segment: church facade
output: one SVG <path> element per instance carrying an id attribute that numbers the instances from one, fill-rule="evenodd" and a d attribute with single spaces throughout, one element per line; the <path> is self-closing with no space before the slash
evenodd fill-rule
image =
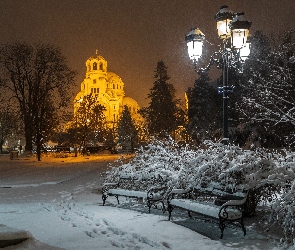
<path id="1" fill-rule="evenodd" d="M 96 96 L 97 102 L 102 105 L 106 108 L 105 114 L 106 120 L 108 124 L 114 126 L 119 120 L 123 110 L 123 109 L 126 104 L 132 116 L 135 121 L 139 121 L 142 119 L 138 111 L 140 108 L 138 104 L 135 100 L 130 97 L 125 96 L 124 83 L 120 77 L 116 74 L 112 72 L 108 72 L 107 61 L 101 56 L 96 54 L 95 56 L 91 56 L 86 62 L 86 74 L 81 86 L 80 92 L 76 96 L 74 100 L 74 114 L 79 106 L 79 101 L 83 99 L 83 97 L 91 94 Z"/>

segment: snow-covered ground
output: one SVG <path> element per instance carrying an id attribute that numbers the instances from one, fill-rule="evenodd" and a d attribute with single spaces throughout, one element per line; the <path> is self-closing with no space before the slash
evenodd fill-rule
<path id="1" fill-rule="evenodd" d="M 144 204 L 122 199 L 122 204 L 117 207 L 115 198 L 109 197 L 105 206 L 102 206 L 102 202 L 100 190 L 103 180 L 100 173 L 106 170 L 108 162 L 112 162 L 118 155 L 105 155 L 85 157 L 57 158 L 43 158 L 40 163 L 34 158 L 22 156 L 15 160 L 10 160 L 8 156 L 0 155 L 0 248 L 2 243 L 9 239 L 30 238 L 17 245 L 7 247 L 3 249 L 69 249 L 73 250 L 100 249 L 108 250 L 119 249 L 173 249 L 177 250 L 210 249 L 278 249 L 277 244 L 272 238 L 253 230 L 254 221 L 249 226 L 246 221 L 247 235 L 243 236 L 241 229 L 233 226 L 225 229 L 224 239 L 219 240 L 219 232 L 218 223 L 201 217 L 188 219 L 186 213 L 175 213 L 174 221 L 167 221 L 168 214 L 162 214 L 160 210 L 153 209 L 150 215 Z"/>

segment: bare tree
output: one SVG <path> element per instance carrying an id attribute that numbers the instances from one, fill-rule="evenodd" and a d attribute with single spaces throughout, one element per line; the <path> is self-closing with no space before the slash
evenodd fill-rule
<path id="1" fill-rule="evenodd" d="M 2 101 L 1 99 L 0 114 L 0 154 L 2 154 L 2 150 L 3 145 L 6 141 L 10 139 L 14 139 L 20 134 L 21 130 L 21 128 L 19 120 L 19 115 L 14 108 L 10 104 L 10 102 L 3 99 Z"/>
<path id="2" fill-rule="evenodd" d="M 104 112 L 106 109 L 105 107 L 98 103 L 96 97 L 91 94 L 83 97 L 76 112 L 72 125 L 75 126 L 79 135 L 80 144 L 80 148 L 83 148 L 83 154 L 85 149 L 88 142 L 91 141 L 102 141 L 105 134 L 105 117 Z"/>
<path id="3" fill-rule="evenodd" d="M 69 102 L 71 95 L 71 90 L 74 83 L 76 72 L 70 69 L 67 65 L 66 60 L 63 56 L 59 48 L 52 45 L 42 44 L 30 45 L 26 43 L 5 44 L 0 50 L 0 83 L 2 87 L 10 91 L 13 96 L 17 99 L 24 126 L 27 150 L 32 150 L 34 141 L 37 147 L 38 159 L 40 161 L 40 151 L 42 142 L 49 133 L 56 125 L 58 120 L 57 115 L 61 107 L 65 107 Z"/>
<path id="4" fill-rule="evenodd" d="M 245 89 L 248 89 L 247 94 L 243 98 L 243 102 L 252 109 L 252 113 L 248 116 L 257 121 L 265 120 L 274 125 L 282 123 L 291 123 L 295 126 L 295 51 L 295 32 L 291 30 L 284 33 L 279 44 L 269 42 L 271 47 L 267 52 L 267 54 L 262 54 L 261 50 L 258 50 L 256 54 L 252 52 L 252 58 L 250 58 L 246 73 L 250 76 L 245 83 Z M 259 39 L 254 36 L 254 42 Z M 259 48 L 263 45 L 265 48 L 265 44 L 264 42 Z"/>
<path id="5" fill-rule="evenodd" d="M 295 117 L 295 31 L 289 30 L 278 36 L 281 39 L 277 41 L 264 35 L 262 32 L 256 32 L 252 38 L 251 45 L 251 53 L 249 59 L 245 64 L 244 79 L 241 83 L 242 93 L 239 103 L 240 109 L 240 116 L 253 125 L 255 124 L 255 128 L 256 132 L 253 134 L 256 141 L 259 141 L 262 146 L 266 147 L 270 146 L 273 147 L 288 146 L 295 143 L 294 139 Z"/>

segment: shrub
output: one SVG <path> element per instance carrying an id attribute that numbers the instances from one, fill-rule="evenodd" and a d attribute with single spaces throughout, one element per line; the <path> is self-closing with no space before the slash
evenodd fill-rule
<path id="1" fill-rule="evenodd" d="M 259 202 L 263 202 L 269 205 L 273 204 L 274 211 L 277 215 L 276 218 L 284 230 L 287 239 L 294 236 L 294 214 L 295 186 L 294 182 L 295 178 L 295 154 L 287 151 L 280 152 L 268 151 L 260 148 L 252 150 L 244 150 L 238 146 L 215 143 L 206 140 L 201 147 L 194 149 L 186 145 L 180 147 L 177 143 L 170 139 L 164 140 L 155 140 L 146 146 L 138 149 L 133 159 L 128 162 L 117 162 L 118 167 L 113 166 L 111 170 L 107 172 L 105 176 L 106 182 L 117 181 L 120 173 L 131 174 L 141 179 L 141 189 L 146 189 L 150 187 L 151 183 L 146 180 L 150 179 L 159 180 L 165 179 L 169 191 L 173 188 L 190 188 L 194 186 L 208 186 L 217 182 L 227 190 L 234 190 L 242 185 L 245 189 L 250 190 L 247 213 L 254 214 L 256 207 Z M 286 192 L 286 195 L 281 196 L 282 192 Z"/>

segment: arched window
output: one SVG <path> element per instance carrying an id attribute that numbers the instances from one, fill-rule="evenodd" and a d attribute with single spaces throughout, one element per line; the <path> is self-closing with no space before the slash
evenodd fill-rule
<path id="1" fill-rule="evenodd" d="M 97 70 L 97 63 L 95 61 L 93 64 L 93 70 Z"/>
<path id="2" fill-rule="evenodd" d="M 99 65 L 99 68 L 102 72 L 103 70 L 103 64 L 101 62 Z"/>

